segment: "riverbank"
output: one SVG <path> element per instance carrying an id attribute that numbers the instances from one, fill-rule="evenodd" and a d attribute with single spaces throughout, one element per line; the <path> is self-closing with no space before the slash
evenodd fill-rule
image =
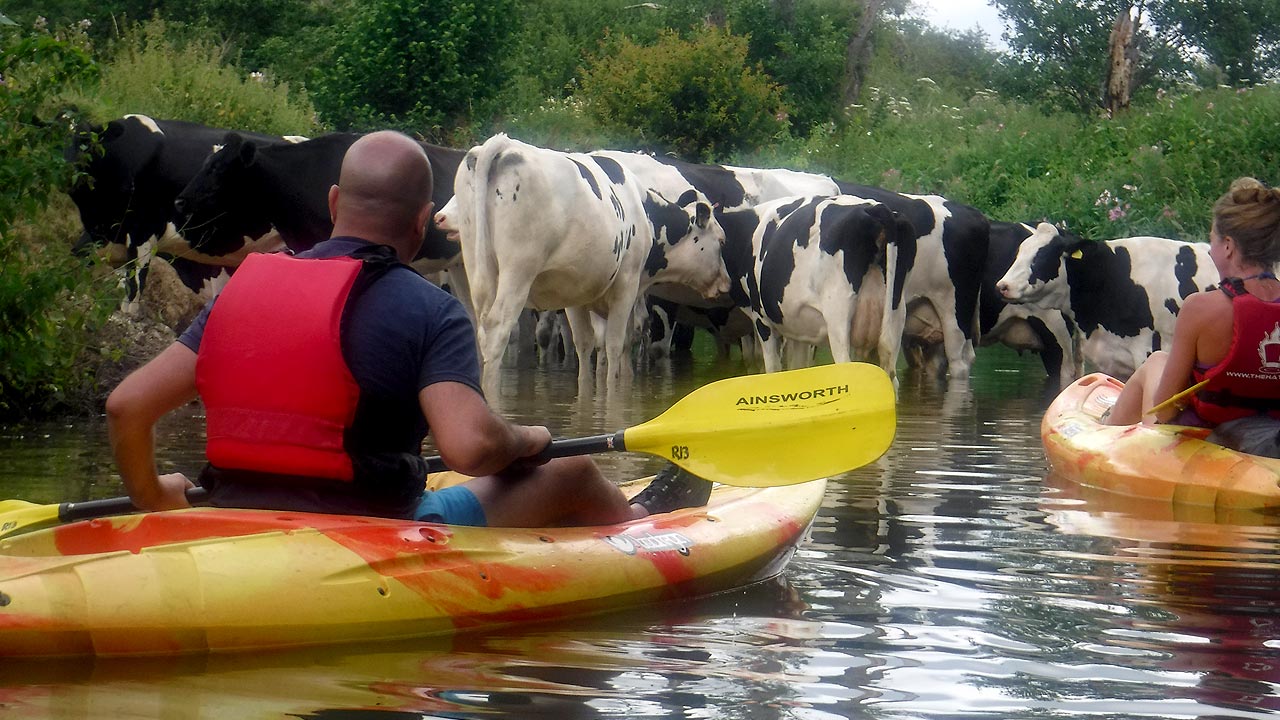
<path id="1" fill-rule="evenodd" d="M 131 372 L 154 357 L 176 340 L 178 335 L 191 321 L 203 306 L 204 302 L 181 283 L 172 267 L 161 258 L 151 261 L 144 291 L 136 308 L 130 311 L 117 308 L 101 326 L 91 332 L 88 343 L 77 359 L 79 370 L 72 375 L 83 379 L 83 386 L 66 388 L 65 413 L 71 416 L 100 413 L 111 390 Z"/>

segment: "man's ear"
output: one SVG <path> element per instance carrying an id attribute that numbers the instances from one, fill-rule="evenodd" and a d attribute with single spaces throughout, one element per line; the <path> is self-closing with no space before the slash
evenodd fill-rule
<path id="1" fill-rule="evenodd" d="M 418 237 L 425 238 L 425 234 L 433 219 L 434 215 L 434 201 L 429 201 L 420 212 L 415 227 L 415 232 Z"/>
<path id="2" fill-rule="evenodd" d="M 330 215 L 331 223 L 336 224 L 337 220 L 337 206 L 339 195 L 339 186 L 335 184 L 330 187 L 328 194 L 328 207 Z"/>

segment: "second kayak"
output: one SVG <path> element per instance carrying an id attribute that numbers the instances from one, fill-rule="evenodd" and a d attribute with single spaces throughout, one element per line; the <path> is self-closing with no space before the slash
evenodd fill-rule
<path id="1" fill-rule="evenodd" d="M 1083 485 L 1142 500 L 1226 510 L 1280 507 L 1280 460 L 1243 453 L 1206 441 L 1208 429 L 1170 425 L 1144 425 L 1110 426 L 1102 423 L 1103 414 L 1114 404 L 1124 384 L 1104 374 L 1096 373 L 1083 377 L 1065 388 L 1045 412 L 1041 432 L 1048 460 L 1054 471 Z"/>

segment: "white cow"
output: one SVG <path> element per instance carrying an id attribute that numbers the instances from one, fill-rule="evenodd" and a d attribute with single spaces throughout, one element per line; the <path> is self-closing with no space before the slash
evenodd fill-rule
<path id="1" fill-rule="evenodd" d="M 726 214 L 726 222 L 754 225 L 749 246 L 743 246 L 741 240 L 730 240 L 726 247 L 726 261 L 734 282 L 731 293 L 735 301 L 752 315 L 767 373 L 781 369 L 780 338 L 787 339 L 787 366 L 796 367 L 810 364 L 813 346 L 828 343 L 835 362 L 874 357 L 892 376 L 895 371 L 907 309 L 900 299 L 909 277 L 898 272 L 901 241 L 914 252 L 914 230 L 883 204 L 846 195 L 784 198 Z"/>
<path id="2" fill-rule="evenodd" d="M 485 387 L 495 388 L 503 351 L 518 314 L 527 305 L 539 310 L 566 309 L 578 358 L 580 384 L 585 384 L 595 340 L 589 316 L 593 310 L 606 318 L 604 347 L 610 387 L 631 369 L 625 351 L 633 311 L 641 292 L 652 283 L 667 281 L 686 285 L 711 298 L 727 291 L 728 279 L 721 256 L 724 235 L 706 202 L 694 201 L 683 207 L 644 187 L 619 164 L 586 154 L 559 152 L 535 147 L 499 134 L 467 152 L 455 179 L 455 197 L 436 215 L 437 224 L 458 233 L 476 315 Z"/>
<path id="3" fill-rule="evenodd" d="M 1189 294 L 1214 286 L 1220 280 L 1205 243 L 1185 242 L 1160 237 L 1142 236 L 1095 242 L 1067 233 L 1048 223 L 1040 223 L 1021 245 L 1010 268 L 995 286 L 1008 303 L 1035 304 L 1041 308 L 1061 310 L 1085 334 L 1084 357 L 1102 372 L 1126 380 L 1152 351 L 1169 347 L 1181 302 Z"/>

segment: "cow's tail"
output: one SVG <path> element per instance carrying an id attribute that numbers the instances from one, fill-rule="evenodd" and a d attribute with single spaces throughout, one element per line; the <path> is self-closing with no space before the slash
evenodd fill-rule
<path id="1" fill-rule="evenodd" d="M 510 138 L 504 133 L 498 133 L 487 140 L 480 146 L 472 177 L 472 226 L 474 230 L 476 251 L 472 254 L 477 267 L 466 269 L 473 283 L 496 283 L 498 269 L 491 239 L 492 230 L 489 217 L 490 198 L 490 176 L 496 160 L 510 145 Z M 497 287 L 487 287 L 484 296 L 491 297 Z M 477 308 L 477 313 L 483 313 L 488 308 Z"/>

